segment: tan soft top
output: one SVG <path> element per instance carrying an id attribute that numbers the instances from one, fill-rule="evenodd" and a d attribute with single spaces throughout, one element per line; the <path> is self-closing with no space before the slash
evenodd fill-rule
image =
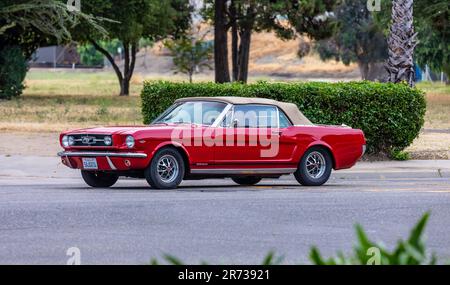
<path id="1" fill-rule="evenodd" d="M 260 104 L 271 105 L 279 107 L 286 114 L 290 120 L 294 125 L 313 125 L 301 112 L 295 104 L 276 101 L 271 99 L 260 98 L 240 97 L 232 97 L 234 96 L 226 97 L 189 97 L 178 99 L 174 102 L 199 101 L 216 101 L 228 103 L 236 105 L 249 104 Z"/>

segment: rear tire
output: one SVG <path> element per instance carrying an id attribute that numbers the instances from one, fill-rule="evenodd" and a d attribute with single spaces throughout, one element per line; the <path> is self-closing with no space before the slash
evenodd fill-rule
<path id="1" fill-rule="evenodd" d="M 158 189 L 172 189 L 176 188 L 182 181 L 184 177 L 185 171 L 185 167 L 184 160 L 181 154 L 175 149 L 170 147 L 159 150 L 154 156 L 150 164 L 147 168 L 144 173 L 147 181 L 151 188 Z"/>
<path id="2" fill-rule="evenodd" d="M 100 172 L 92 171 L 88 171 L 82 170 L 81 173 L 83 180 L 90 186 L 96 188 L 105 188 L 113 186 L 117 181 L 119 177 L 115 174 Z"/>
<path id="3" fill-rule="evenodd" d="M 261 177 L 251 176 L 243 176 L 241 177 L 232 177 L 232 180 L 236 183 L 242 185 L 249 186 L 254 185 L 260 182 L 262 179 Z"/>
<path id="4" fill-rule="evenodd" d="M 312 147 L 306 151 L 302 158 L 300 162 L 297 170 L 294 174 L 297 181 L 301 184 L 305 186 L 318 186 L 322 185 L 327 182 L 331 174 L 332 169 L 333 165 L 332 158 L 328 150 L 321 147 Z"/>

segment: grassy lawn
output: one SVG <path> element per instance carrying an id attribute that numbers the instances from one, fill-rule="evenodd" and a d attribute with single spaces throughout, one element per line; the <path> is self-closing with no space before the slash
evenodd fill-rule
<path id="1" fill-rule="evenodd" d="M 44 131 L 57 132 L 69 128 L 103 125 L 138 125 L 142 123 L 139 94 L 142 87 L 143 79 L 138 76 L 132 80 L 131 89 L 132 94 L 128 97 L 121 97 L 117 95 L 119 91 L 117 79 L 112 72 L 93 72 L 85 71 L 81 72 L 63 71 L 58 72 L 34 70 L 28 73 L 26 80 L 26 88 L 24 94 L 20 98 L 9 101 L 0 101 L 0 130 L 19 131 Z M 425 129 L 450 129 L 450 87 L 443 84 L 420 83 L 418 87 L 426 91 L 428 106 Z M 169 77 L 165 79 L 175 79 Z"/>
<path id="2" fill-rule="evenodd" d="M 427 111 L 425 119 L 425 129 L 450 129 L 450 85 L 438 83 L 423 82 L 418 84 L 418 87 L 426 92 L 427 104 Z"/>
<path id="3" fill-rule="evenodd" d="M 117 79 L 113 73 L 99 72 L 94 73 L 88 72 L 63 72 L 33 71 L 28 73 L 26 80 L 26 88 L 24 94 L 20 98 L 9 101 L 0 102 L 0 130 L 23 131 L 59 131 L 69 128 L 99 125 L 107 125 L 142 124 L 139 93 L 142 85 L 142 81 L 133 79 L 131 87 L 131 95 L 127 97 L 118 96 L 119 90 Z"/>

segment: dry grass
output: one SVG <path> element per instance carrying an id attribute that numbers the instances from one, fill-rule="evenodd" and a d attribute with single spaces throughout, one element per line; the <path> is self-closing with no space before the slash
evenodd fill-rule
<path id="1" fill-rule="evenodd" d="M 422 89 L 426 92 L 427 103 L 427 107 L 426 120 L 424 128 L 429 129 L 450 129 L 450 86 L 445 84 L 437 83 L 432 84 L 427 82 L 419 83 L 418 87 Z"/>
<path id="2" fill-rule="evenodd" d="M 425 117 L 424 131 L 419 136 L 406 151 L 410 153 L 413 158 L 418 159 L 450 159 L 450 86 L 439 83 L 422 82 L 418 84 L 418 87 L 426 92 L 427 106 L 427 111 Z"/>
<path id="3" fill-rule="evenodd" d="M 342 76 L 343 73 L 353 73 L 357 67 L 354 64 L 347 66 L 340 62 L 330 61 L 325 64 L 319 59 L 318 55 L 312 54 L 302 59 L 298 58 L 297 53 L 299 45 L 302 40 L 309 41 L 306 39 L 300 39 L 289 41 L 284 41 L 278 38 L 272 33 L 262 33 L 253 35 L 250 56 L 249 70 L 254 74 L 266 74 L 270 73 L 291 74 L 305 74 L 332 75 L 338 73 Z"/>
<path id="4" fill-rule="evenodd" d="M 60 131 L 64 129 L 76 127 L 85 127 L 95 125 L 142 124 L 142 119 L 140 108 L 140 99 L 138 95 L 141 88 L 141 80 L 132 80 L 131 97 L 121 97 L 117 96 L 119 89 L 114 74 L 101 72 L 97 73 L 32 71 L 27 76 L 26 83 L 27 87 L 22 97 L 13 100 L 0 102 L 0 130 L 19 131 Z"/>

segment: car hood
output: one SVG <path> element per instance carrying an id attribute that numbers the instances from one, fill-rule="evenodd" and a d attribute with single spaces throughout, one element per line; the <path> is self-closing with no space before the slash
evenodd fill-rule
<path id="1" fill-rule="evenodd" d="M 156 125 L 144 126 L 116 126 L 102 127 L 86 128 L 71 130 L 63 133 L 64 135 L 69 134 L 94 134 L 117 135 L 131 135 L 141 131 L 145 131 L 146 132 L 150 131 L 173 130 L 174 128 L 178 128 L 183 127 L 189 128 L 193 125 L 187 124 L 182 125 L 172 124 L 168 125 L 164 124 L 154 124 Z"/>

